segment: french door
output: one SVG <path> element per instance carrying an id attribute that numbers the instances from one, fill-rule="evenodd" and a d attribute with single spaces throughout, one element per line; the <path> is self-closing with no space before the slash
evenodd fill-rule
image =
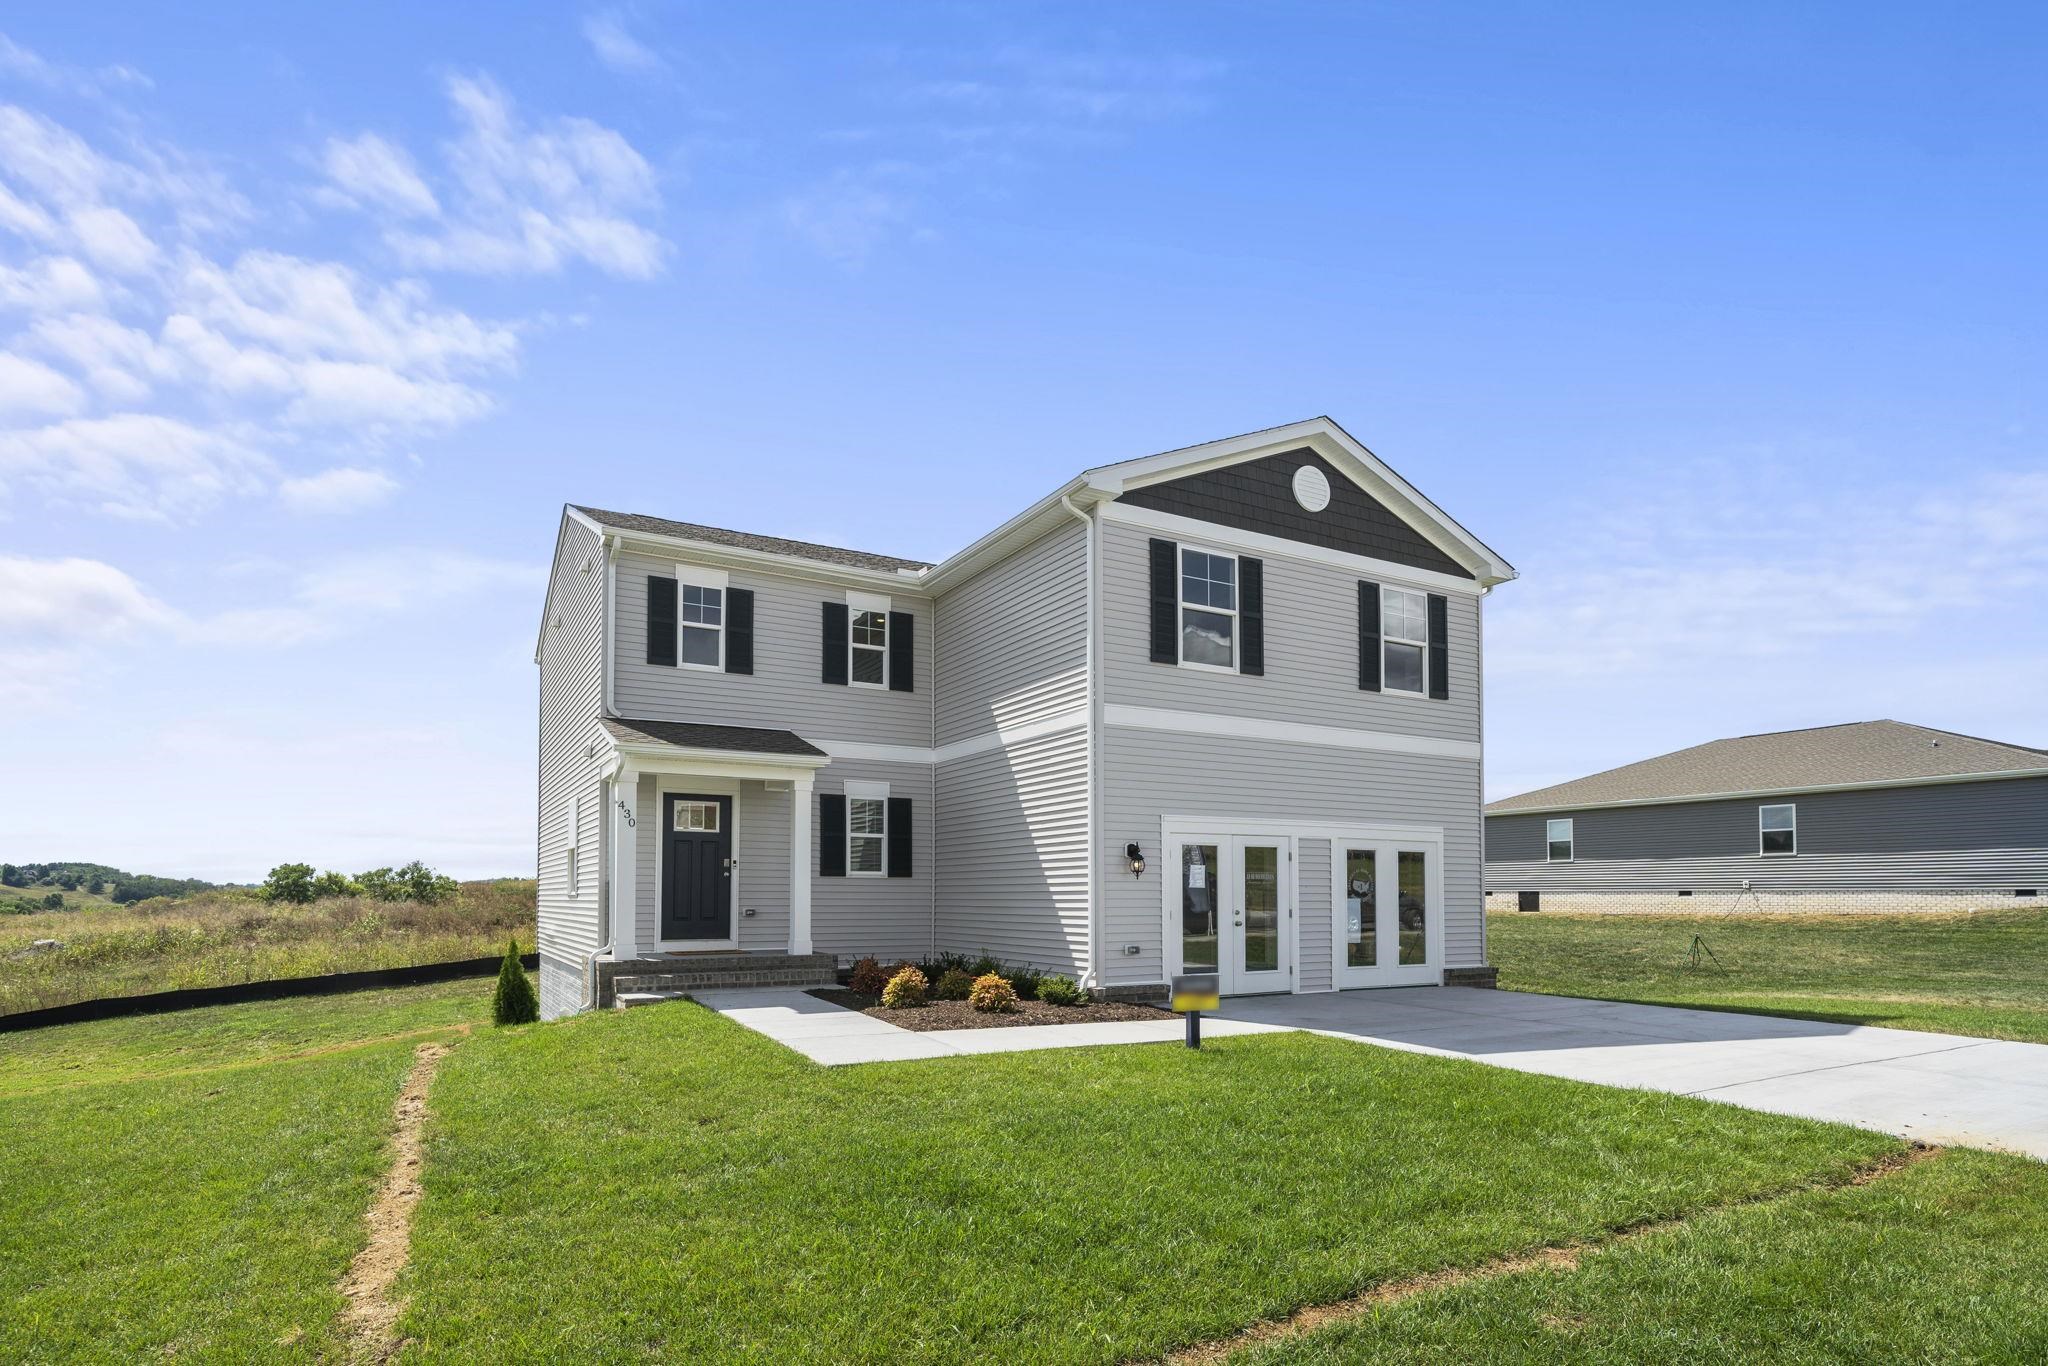
<path id="1" fill-rule="evenodd" d="M 1172 840 L 1178 892 L 1174 909 L 1181 973 L 1216 973 L 1223 995 L 1286 992 L 1294 990 L 1293 840 L 1282 836 L 1229 836 L 1190 834 Z"/>
<path id="2" fill-rule="evenodd" d="M 1331 848 L 1337 986 L 1348 987 L 1436 983 L 1442 979 L 1442 856 L 1440 839 L 1411 836 L 1333 838 Z"/>

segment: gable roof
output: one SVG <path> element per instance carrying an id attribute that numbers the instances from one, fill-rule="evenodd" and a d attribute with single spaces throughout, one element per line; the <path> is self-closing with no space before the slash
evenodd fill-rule
<path id="1" fill-rule="evenodd" d="M 1494 802 L 1484 808 L 1487 815 L 1668 802 L 1718 797 L 1763 796 L 1804 790 L 1957 781 L 1991 775 L 2048 774 L 2048 751 L 1888 720 L 1878 720 L 1718 740 Z"/>
<path id="2" fill-rule="evenodd" d="M 890 572 L 901 571 L 921 572 L 932 567 L 929 563 L 878 554 L 659 518 L 641 514 L 619 513 L 571 503 L 570 507 L 603 526 L 737 549 L 743 549 L 842 566 Z"/>

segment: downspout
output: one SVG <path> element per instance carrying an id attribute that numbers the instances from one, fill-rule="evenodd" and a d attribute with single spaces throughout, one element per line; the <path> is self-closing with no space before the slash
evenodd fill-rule
<path id="1" fill-rule="evenodd" d="M 1480 756 L 1477 766 L 1477 797 L 1480 812 L 1479 829 L 1480 912 L 1481 950 L 1479 967 L 1489 964 L 1486 877 L 1486 863 L 1484 714 L 1485 710 L 1484 657 L 1484 602 L 1496 585 L 1482 586 L 1475 609 L 1475 672 L 1476 710 L 1480 739 Z"/>
<path id="2" fill-rule="evenodd" d="M 610 953 L 613 942 L 612 896 L 613 892 L 612 842 L 609 836 L 614 801 L 618 800 L 613 779 L 607 776 L 602 784 L 603 801 L 597 826 L 599 878 L 597 882 L 600 931 L 599 942 L 587 958 L 584 971 L 584 995 L 581 1010 L 593 1009 L 598 998 L 597 961 Z M 604 716 L 617 716 L 613 701 L 614 606 L 617 556 L 621 546 L 618 538 L 606 532 L 599 539 L 605 567 L 601 591 L 601 704 Z"/>
<path id="3" fill-rule="evenodd" d="M 939 916 L 940 846 L 938 836 L 937 757 L 934 751 L 929 769 L 931 783 L 929 807 L 933 854 L 929 865 L 931 924 L 928 952 L 935 957 L 939 951 Z M 929 714 L 929 744 L 935 752 L 937 745 L 937 700 L 939 689 L 938 665 L 939 653 L 939 608 L 937 594 L 929 597 L 932 606 L 931 625 L 928 635 L 932 668 L 928 692 Z"/>
<path id="4" fill-rule="evenodd" d="M 1096 753 L 1098 672 L 1095 659 L 1096 625 L 1097 522 L 1091 512 L 1077 508 L 1067 493 L 1060 494 L 1061 506 L 1084 526 L 1085 566 L 1084 661 L 1086 728 L 1085 735 L 1086 855 L 1084 883 L 1087 901 L 1087 966 L 1078 985 L 1087 990 L 1101 986 L 1099 942 L 1098 867 L 1102 854 L 1098 840 L 1097 757 Z"/>

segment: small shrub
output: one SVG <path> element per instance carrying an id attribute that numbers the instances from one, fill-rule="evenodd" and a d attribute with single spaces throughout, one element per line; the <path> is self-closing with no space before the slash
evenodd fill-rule
<path id="1" fill-rule="evenodd" d="M 974 983 L 974 977 L 962 968 L 957 966 L 946 969 L 938 978 L 932 994 L 937 1000 L 955 1001 L 968 999 Z"/>
<path id="2" fill-rule="evenodd" d="M 879 995 L 887 984 L 889 976 L 874 957 L 868 956 L 856 961 L 849 980 L 849 989 L 864 995 Z"/>
<path id="3" fill-rule="evenodd" d="M 881 1003 L 885 1008 L 898 1009 L 921 1007 L 926 1003 L 928 983 L 922 971 L 916 966 L 905 964 L 890 978 L 881 993 Z"/>
<path id="4" fill-rule="evenodd" d="M 499 1025 L 532 1023 L 538 1020 L 539 1006 L 535 990 L 522 965 L 516 939 L 510 941 L 501 968 L 494 996 L 492 1010 L 494 1022 Z"/>
<path id="5" fill-rule="evenodd" d="M 1085 995 L 1072 978 L 1057 974 L 1042 978 L 1037 987 L 1036 996 L 1042 1002 L 1057 1006 L 1077 1006 L 1083 1002 Z"/>
<path id="6" fill-rule="evenodd" d="M 991 975 L 1000 975 L 1003 966 L 999 960 L 987 954 L 984 954 L 965 964 L 966 970 L 976 977 Z"/>
<path id="7" fill-rule="evenodd" d="M 1020 999 L 1035 999 L 1043 977 L 1034 970 L 1029 968 L 1003 969 L 1001 974 L 1009 980 Z"/>
<path id="8" fill-rule="evenodd" d="M 1017 994 L 1011 983 L 1002 977 L 992 972 L 976 978 L 972 985 L 968 999 L 970 1005 L 974 1010 L 987 1013 L 1008 1013 L 1017 1010 Z"/>

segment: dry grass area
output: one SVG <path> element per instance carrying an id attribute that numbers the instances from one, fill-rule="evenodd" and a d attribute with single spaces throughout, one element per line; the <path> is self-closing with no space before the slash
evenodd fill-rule
<path id="1" fill-rule="evenodd" d="M 232 889 L 83 910 L 0 917 L 0 1015 L 108 996 L 476 958 L 502 952 L 509 937 L 531 949 L 535 918 L 534 884 L 528 879 L 465 882 L 451 900 L 428 904 L 340 896 L 301 906 L 265 902 L 248 890 Z M 59 940 L 61 949 L 34 949 L 37 940 Z"/>

